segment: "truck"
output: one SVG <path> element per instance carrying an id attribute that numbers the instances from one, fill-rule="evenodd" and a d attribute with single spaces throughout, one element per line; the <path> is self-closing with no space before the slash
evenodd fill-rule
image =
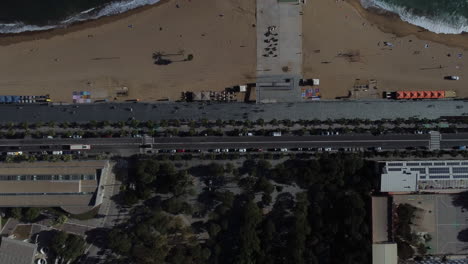
<path id="1" fill-rule="evenodd" d="M 69 149 L 72 150 L 89 150 L 91 149 L 91 145 L 75 144 L 71 144 L 73 145 L 69 145 Z"/>

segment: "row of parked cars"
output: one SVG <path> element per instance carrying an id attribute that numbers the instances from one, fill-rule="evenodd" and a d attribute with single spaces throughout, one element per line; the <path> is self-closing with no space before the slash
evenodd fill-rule
<path id="1" fill-rule="evenodd" d="M 155 153 L 200 153 L 204 152 L 215 153 L 235 153 L 258 152 L 280 152 L 297 151 L 301 152 L 310 151 L 332 151 L 333 148 L 327 147 L 325 148 L 290 148 L 292 149 L 284 148 L 270 148 L 266 149 L 260 148 L 251 148 L 229 149 L 227 148 L 219 149 L 220 148 L 214 149 L 203 150 L 199 149 L 154 149 L 150 152 Z"/>
<path id="2" fill-rule="evenodd" d="M 223 148 L 200 150 L 202 149 L 154 149 L 147 152 L 150 153 L 200 153 L 204 152 L 213 153 L 235 153 L 258 152 L 286 152 L 290 151 L 297 152 L 323 152 L 340 151 L 349 152 L 378 151 L 382 151 L 382 147 L 372 147 L 368 148 L 358 147 L 334 148 L 330 147 L 324 147 L 322 148 L 270 148 L 266 149 L 260 148 L 245 148 L 233 149 Z"/>

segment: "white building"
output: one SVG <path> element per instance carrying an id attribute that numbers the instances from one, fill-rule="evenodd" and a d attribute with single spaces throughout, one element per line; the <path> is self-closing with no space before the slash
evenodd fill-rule
<path id="1" fill-rule="evenodd" d="M 397 244 L 395 243 L 380 243 L 376 244 L 372 244 L 372 256 L 373 260 L 372 263 L 375 264 L 397 264 L 398 262 L 397 249 Z"/>
<path id="2" fill-rule="evenodd" d="M 468 189 L 468 160 L 430 160 L 428 161 L 392 161 L 386 162 L 382 170 L 381 179 L 381 192 L 457 192 Z"/>

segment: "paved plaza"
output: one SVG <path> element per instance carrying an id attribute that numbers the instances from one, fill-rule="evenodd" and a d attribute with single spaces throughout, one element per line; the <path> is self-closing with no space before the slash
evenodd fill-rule
<path id="1" fill-rule="evenodd" d="M 257 0 L 257 85 L 256 94 L 257 102 L 267 103 L 288 102 L 297 102 L 301 101 L 301 91 L 298 85 L 302 75 L 302 4 L 291 2 L 281 2 L 277 0 Z"/>

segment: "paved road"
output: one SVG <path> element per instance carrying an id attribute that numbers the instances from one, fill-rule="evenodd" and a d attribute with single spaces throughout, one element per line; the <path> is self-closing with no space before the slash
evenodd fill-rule
<path id="1" fill-rule="evenodd" d="M 140 120 L 152 120 L 157 121 L 175 119 L 197 120 L 205 118 L 211 120 L 221 119 L 226 120 L 255 120 L 262 118 L 267 121 L 273 119 L 307 120 L 316 119 L 324 120 L 346 118 L 351 119 L 358 118 L 375 120 L 385 118 L 391 119 L 415 117 L 433 119 L 443 116 L 463 116 L 468 115 L 468 101 L 460 100 L 416 101 L 395 101 L 383 99 L 370 101 L 326 101 L 298 103 L 253 104 L 235 103 L 173 103 L 169 102 L 149 103 L 112 103 L 73 105 L 25 105 L 21 106 L 13 105 L 0 105 L 0 123 L 15 122 L 46 122 L 50 121 L 61 122 L 87 122 L 91 120 L 102 121 L 107 120 L 112 122 L 121 121 L 126 121 L 132 118 Z"/>
<path id="2" fill-rule="evenodd" d="M 94 153 L 109 152 L 117 154 L 125 153 L 129 155 L 144 152 L 141 148 L 143 143 L 152 143 L 152 148 L 158 150 L 181 149 L 199 149 L 205 151 L 216 149 L 263 148 L 261 149 L 278 148 L 318 148 L 329 147 L 333 148 L 360 147 L 366 148 L 377 147 L 381 147 L 384 149 L 404 149 L 410 147 L 428 147 L 429 141 L 429 134 L 419 135 L 408 134 L 400 135 L 383 135 L 375 136 L 367 134 L 357 134 L 353 135 L 313 136 L 301 136 L 259 137 L 255 136 L 249 137 L 183 137 L 161 138 L 102 138 L 80 139 L 52 139 L 0 140 L 0 151 L 16 151 L 19 147 L 22 152 L 29 152 L 59 150 L 65 149 L 68 144 L 90 144 L 92 148 L 90 152 Z M 450 149 L 456 146 L 464 145 L 468 145 L 468 134 L 443 134 L 441 144 L 442 149 Z M 44 146 L 49 146 L 46 150 Z"/>

